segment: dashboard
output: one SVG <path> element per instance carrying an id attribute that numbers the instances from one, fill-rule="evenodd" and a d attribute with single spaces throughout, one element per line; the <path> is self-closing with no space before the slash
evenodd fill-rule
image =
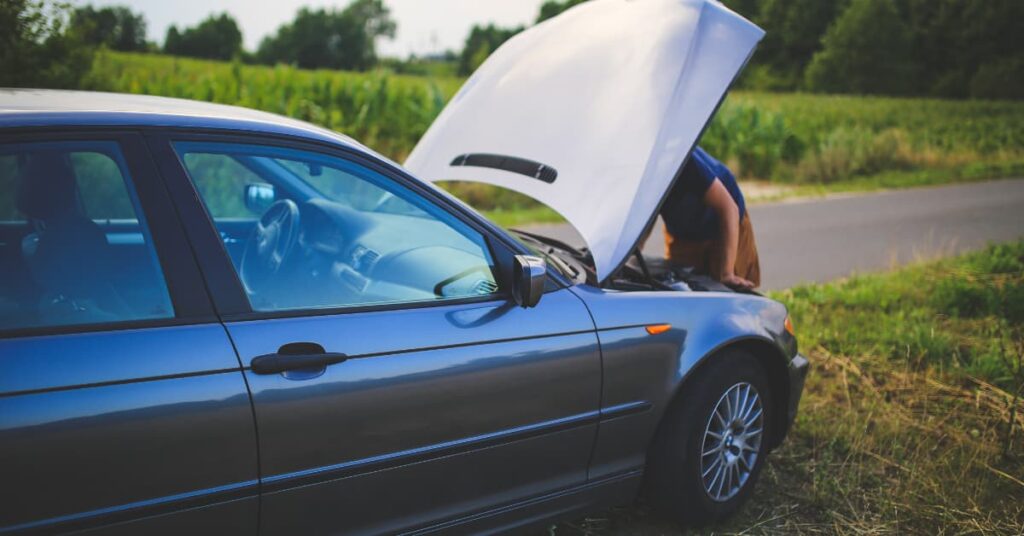
<path id="1" fill-rule="evenodd" d="M 288 294 L 307 303 L 313 301 L 324 306 L 432 300 L 443 298 L 488 295 L 498 291 L 489 254 L 484 244 L 479 244 L 442 222 L 428 217 L 380 212 L 360 211 L 339 203 L 323 199 L 313 199 L 300 204 L 300 232 L 291 272 L 286 276 L 292 289 Z M 278 279 L 274 286 L 281 286 L 284 282 Z M 311 276 L 318 284 L 310 286 Z"/>

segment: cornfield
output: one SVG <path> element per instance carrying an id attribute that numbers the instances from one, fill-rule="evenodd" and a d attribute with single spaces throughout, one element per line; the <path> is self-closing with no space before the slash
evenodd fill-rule
<path id="1" fill-rule="evenodd" d="M 301 119 L 350 135 L 385 155 L 401 160 L 408 153 L 462 82 L 458 78 L 426 79 L 413 76 L 396 75 L 385 71 L 362 73 L 320 70 L 312 71 L 283 66 L 267 67 L 154 55 L 103 52 L 97 55 L 93 68 L 85 82 L 86 89 L 175 97 L 248 107 Z"/>
<path id="2" fill-rule="evenodd" d="M 826 183 L 899 170 L 952 169 L 996 167 L 998 173 L 1024 171 L 1024 103 L 992 101 L 958 101 L 733 91 L 702 138 L 702 146 L 732 166 L 742 178 L 756 178 L 787 182 Z M 421 77 L 395 74 L 385 69 L 362 73 L 246 65 L 154 55 L 100 52 L 86 81 L 86 89 L 179 97 L 254 108 L 302 119 L 345 133 L 398 161 L 402 161 L 464 80 L 453 77 Z"/>

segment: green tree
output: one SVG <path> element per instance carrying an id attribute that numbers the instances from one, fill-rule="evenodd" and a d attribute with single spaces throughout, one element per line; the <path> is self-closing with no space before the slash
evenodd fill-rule
<path id="1" fill-rule="evenodd" d="M 762 0 L 756 13 L 748 13 L 752 20 L 766 30 L 766 34 L 755 55 L 753 64 L 762 68 L 762 84 L 774 89 L 796 90 L 801 84 L 804 71 L 815 53 L 821 49 L 823 35 L 850 0 Z M 749 2 L 736 2 L 741 9 L 753 10 Z"/>
<path id="2" fill-rule="evenodd" d="M 164 45 L 164 52 L 168 54 L 201 58 L 228 60 L 240 55 L 242 51 L 242 35 L 237 23 L 229 14 L 223 13 L 219 15 L 211 15 L 194 27 L 179 31 L 176 26 L 171 26 L 168 30 Z"/>
<path id="3" fill-rule="evenodd" d="M 748 19 L 752 21 L 756 19 L 759 13 L 761 2 L 758 0 L 723 0 L 723 4 Z"/>
<path id="4" fill-rule="evenodd" d="M 986 71 L 984 78 L 990 78 L 997 70 L 997 64 L 1003 64 L 1002 71 L 1024 55 L 1019 27 L 1024 17 L 1024 1 L 1014 0 L 895 0 L 901 15 L 910 28 L 915 61 L 921 66 L 921 86 L 925 93 L 945 97 L 966 97 L 974 94 L 975 78 L 983 67 Z"/>
<path id="5" fill-rule="evenodd" d="M 551 18 L 574 6 L 585 2 L 586 0 L 547 0 L 541 5 L 536 22 L 539 23 Z"/>
<path id="6" fill-rule="evenodd" d="M 462 75 L 469 75 L 479 67 L 493 51 L 510 38 L 523 30 L 523 27 L 505 28 L 498 27 L 492 24 L 486 26 L 474 25 L 471 30 L 459 58 L 458 73 Z"/>
<path id="7" fill-rule="evenodd" d="M 103 45 L 111 49 L 125 51 L 143 51 L 147 49 L 146 34 L 147 25 L 143 15 L 132 12 L 129 8 L 122 6 L 116 6 L 97 9 L 90 5 L 75 8 L 71 15 L 71 27 L 80 34 L 85 42 L 94 45 Z"/>
<path id="8" fill-rule="evenodd" d="M 511 37 L 524 30 L 523 26 L 507 28 L 498 27 L 492 24 L 485 25 L 474 25 L 466 39 L 462 52 L 459 56 L 458 71 L 460 75 L 469 75 L 478 68 L 489 55 Z M 570 8 L 587 0 L 546 0 L 540 8 L 535 22 L 539 23 L 558 15 Z"/>
<path id="9" fill-rule="evenodd" d="M 30 0 L 1 0 L 0 5 L 0 47 L 0 86 L 23 87 L 75 88 L 92 65 L 93 49 L 82 41 L 81 37 L 69 27 L 67 8 L 60 4 Z"/>
<path id="10" fill-rule="evenodd" d="M 1024 53 L 1015 57 L 1010 57 L 991 61 L 981 66 L 971 79 L 970 96 L 975 98 L 990 99 L 1024 99 Z"/>
<path id="11" fill-rule="evenodd" d="M 394 37 L 396 25 L 388 9 L 381 0 L 356 0 L 342 10 L 301 8 L 293 21 L 281 26 L 275 35 L 263 39 L 256 55 L 258 61 L 269 64 L 278 63 L 294 64 L 304 68 L 327 68 L 353 70 L 364 70 L 373 67 L 377 62 L 376 41 L 382 37 Z"/>
<path id="12" fill-rule="evenodd" d="M 849 6 L 827 31 L 822 41 L 823 48 L 814 55 L 806 71 L 807 86 L 814 91 L 844 93 L 873 94 L 907 94 L 913 89 L 915 81 L 915 69 L 910 48 L 911 42 L 909 29 L 900 18 L 892 0 L 853 0 Z"/>

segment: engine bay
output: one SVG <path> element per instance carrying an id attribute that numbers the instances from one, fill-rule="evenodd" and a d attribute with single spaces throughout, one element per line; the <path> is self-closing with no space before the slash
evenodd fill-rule
<path id="1" fill-rule="evenodd" d="M 707 275 L 697 273 L 690 267 L 673 266 L 666 259 L 634 253 L 620 269 L 602 287 L 622 291 L 667 291 L 690 292 L 738 292 Z M 586 247 L 577 248 L 548 237 L 520 230 L 513 230 L 514 234 L 529 247 L 549 261 L 550 265 L 577 283 L 599 286 L 591 254 Z"/>

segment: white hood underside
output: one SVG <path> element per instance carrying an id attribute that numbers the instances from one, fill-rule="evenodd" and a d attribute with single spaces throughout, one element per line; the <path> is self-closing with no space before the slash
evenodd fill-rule
<path id="1" fill-rule="evenodd" d="M 627 259 L 666 194 L 679 169 L 729 87 L 763 35 L 762 30 L 713 0 L 592 0 L 517 35 L 492 54 L 452 99 L 411 153 L 404 166 L 418 176 L 429 181 L 453 180 L 483 182 L 518 191 L 548 205 L 570 222 L 585 239 L 593 255 L 598 279 L 603 282 Z"/>

